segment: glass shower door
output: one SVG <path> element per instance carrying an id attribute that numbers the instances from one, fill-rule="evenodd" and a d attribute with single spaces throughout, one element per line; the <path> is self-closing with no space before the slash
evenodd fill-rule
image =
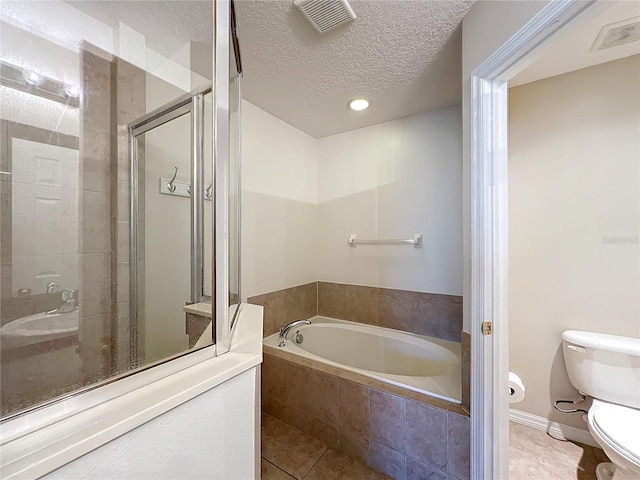
<path id="1" fill-rule="evenodd" d="M 211 182 L 206 181 L 205 172 L 211 174 L 211 129 L 204 128 L 207 123 L 211 126 L 211 108 L 206 108 L 207 98 L 211 98 L 210 88 L 181 97 L 131 125 L 132 190 L 131 275 L 131 308 L 130 363 L 136 367 L 157 362 L 185 352 L 194 346 L 186 305 L 211 301 L 213 287 L 204 267 L 211 257 L 204 245 L 211 236 L 211 222 L 204 221 L 211 212 L 213 190 Z M 203 318 L 196 337 L 203 337 L 198 346 L 210 345 L 213 341 L 212 332 L 204 339 L 210 318 Z"/>

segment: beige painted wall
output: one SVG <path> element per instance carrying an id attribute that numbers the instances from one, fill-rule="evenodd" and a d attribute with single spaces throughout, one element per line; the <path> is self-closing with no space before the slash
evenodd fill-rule
<path id="1" fill-rule="evenodd" d="M 471 75 L 474 70 L 542 9 L 548 4 L 548 0 L 529 0 L 525 1 L 515 0 L 480 0 L 475 3 L 463 19 L 462 74 L 462 121 L 463 163 L 462 185 L 463 193 L 463 330 L 471 332 L 470 306 L 471 280 L 471 249 L 470 238 L 471 216 L 471 174 L 470 167 L 471 159 L 470 140 L 471 122 L 470 109 Z"/>
<path id="2" fill-rule="evenodd" d="M 242 270 L 243 298 L 320 280 L 457 295 L 461 294 L 462 266 L 461 260 L 462 242 L 460 107 L 450 107 L 316 140 L 248 102 L 243 101 Z M 423 233 L 424 249 L 402 246 L 386 246 L 351 248 L 347 245 L 348 234 L 356 233 L 363 237 L 392 237 L 409 236 L 417 232 Z"/>
<path id="3" fill-rule="evenodd" d="M 640 210 L 640 56 L 635 56 L 509 89 L 509 289 L 510 369 L 521 377 L 527 389 L 526 399 L 513 408 L 586 429 L 579 415 L 563 415 L 553 410 L 552 402 L 557 399 L 573 398 L 576 394 L 567 377 L 561 349 L 561 333 L 568 328 L 640 337 L 640 247 L 638 243 Z"/>
<path id="4" fill-rule="evenodd" d="M 315 264 L 317 245 L 317 140 L 280 120 L 243 99 L 242 106 L 242 266 L 242 298 L 303 284 L 317 280 Z"/>
<path id="5" fill-rule="evenodd" d="M 318 280 L 443 294 L 460 295 L 462 291 L 462 188 L 461 183 L 462 167 L 460 106 L 454 106 L 327 137 L 318 140 L 318 239 L 317 266 Z M 423 249 L 405 245 L 384 245 L 349 247 L 346 241 L 353 232 L 361 238 L 409 238 L 415 233 L 423 234 Z"/>

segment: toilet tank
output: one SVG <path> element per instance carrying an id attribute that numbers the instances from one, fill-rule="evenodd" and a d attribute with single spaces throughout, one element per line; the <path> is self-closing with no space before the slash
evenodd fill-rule
<path id="1" fill-rule="evenodd" d="M 573 386 L 581 392 L 595 398 L 614 403 L 635 408 L 640 408 L 640 339 L 599 333 L 573 330 L 569 330 L 562 333 L 564 358 L 569 378 Z"/>

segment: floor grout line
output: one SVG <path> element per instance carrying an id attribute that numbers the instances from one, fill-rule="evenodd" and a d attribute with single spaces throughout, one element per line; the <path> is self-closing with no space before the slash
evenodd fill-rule
<path id="1" fill-rule="evenodd" d="M 295 477 L 291 475 L 286 471 L 284 470 L 274 463 L 265 458 L 266 457 L 261 457 L 263 460 L 272 465 L 276 468 L 281 471 L 286 475 L 291 478 L 295 479 Z"/>
<path id="2" fill-rule="evenodd" d="M 328 450 L 328 448 L 327 446 L 323 444 L 324 448 L 324 449 L 318 458 L 313 464 L 309 470 L 303 475 L 303 480 L 310 474 L 313 469 Z"/>

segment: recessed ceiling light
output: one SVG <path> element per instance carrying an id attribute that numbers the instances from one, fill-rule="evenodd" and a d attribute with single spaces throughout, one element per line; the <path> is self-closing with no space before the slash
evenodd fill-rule
<path id="1" fill-rule="evenodd" d="M 369 101 L 365 99 L 359 98 L 361 99 L 355 99 L 349 102 L 349 106 L 352 110 L 357 111 L 361 111 L 367 109 L 369 106 Z"/>

